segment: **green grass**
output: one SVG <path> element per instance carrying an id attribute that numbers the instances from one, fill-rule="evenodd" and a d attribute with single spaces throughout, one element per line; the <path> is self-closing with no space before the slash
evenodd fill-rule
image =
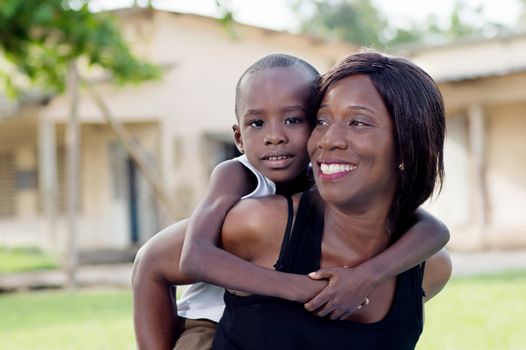
<path id="1" fill-rule="evenodd" d="M 45 254 L 36 248 L 7 248 L 0 245 L 0 274 L 20 272 L 47 269 L 52 269 L 57 267 L 57 264 L 54 258 L 49 255 Z"/>
<path id="2" fill-rule="evenodd" d="M 131 312 L 131 295 L 129 291 L 103 290 L 82 290 L 74 293 L 59 291 L 29 292 L 10 294 L 0 294 L 0 349 L 20 350 L 27 349 L 48 350 L 91 349 L 135 349 Z M 426 323 L 417 350 L 526 350 L 526 270 L 495 275 L 453 279 L 443 291 L 426 305 Z"/>
<path id="3" fill-rule="evenodd" d="M 131 315 L 132 304 L 130 291 L 102 290 L 83 290 L 78 292 L 52 291 L 23 293 L 0 295 L 0 349 L 20 350 L 25 349 L 52 350 L 76 350 L 135 349 Z"/>
<path id="4" fill-rule="evenodd" d="M 453 279 L 440 294 L 426 304 L 426 319 L 423 333 L 418 345 L 417 350 L 465 350 L 469 349 L 486 350 L 526 350 L 526 271 L 515 271 L 502 274 Z"/>

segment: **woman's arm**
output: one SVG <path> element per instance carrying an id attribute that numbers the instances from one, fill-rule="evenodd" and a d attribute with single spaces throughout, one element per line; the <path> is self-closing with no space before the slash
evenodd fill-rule
<path id="1" fill-rule="evenodd" d="M 133 317 L 136 340 L 138 349 L 172 349 L 175 343 L 175 335 L 177 317 L 175 301 L 173 301 L 174 293 L 171 289 L 172 283 L 183 284 L 192 282 L 189 278 L 181 273 L 178 267 L 182 244 L 188 220 L 184 220 L 168 227 L 155 235 L 144 245 L 140 249 L 135 259 L 132 277 L 133 299 Z"/>
<path id="2" fill-rule="evenodd" d="M 424 300 L 426 302 L 432 298 L 442 290 L 450 278 L 452 271 L 452 264 L 450 256 L 446 249 L 444 248 L 428 259 L 425 266 L 424 275 L 422 286 L 425 292 L 425 296 Z"/>

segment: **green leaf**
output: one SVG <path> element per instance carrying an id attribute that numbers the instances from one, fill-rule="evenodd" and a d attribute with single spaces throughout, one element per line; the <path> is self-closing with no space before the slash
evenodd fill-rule
<path id="1" fill-rule="evenodd" d="M 8 19 L 12 18 L 15 14 L 18 8 L 22 6 L 22 3 L 18 0 L 2 0 L 2 3 L 0 7 L 0 16 L 4 18 L 4 19 Z"/>
<path id="2" fill-rule="evenodd" d="M 34 23 L 35 24 L 43 24 L 51 22 L 54 16 L 54 9 L 52 5 L 48 3 L 43 3 L 43 4 L 37 7 L 34 11 L 33 17 Z"/>
<path id="3" fill-rule="evenodd" d="M 142 60 L 133 55 L 120 33 L 112 17 L 105 13 L 93 13 L 88 10 L 88 0 L 33 0 L 29 1 L 11 0 L 1 0 L 0 5 L 0 50 L 6 60 L 16 66 L 18 71 L 12 73 L 21 75 L 33 85 L 47 91 L 59 92 L 64 91 L 68 65 L 72 60 L 81 59 L 93 66 L 98 66 L 109 71 L 119 83 L 137 82 L 160 77 L 161 68 Z M 19 91 L 23 86 L 15 86 L 13 82 L 20 80 L 3 76 L 4 86 L 11 91 Z"/>

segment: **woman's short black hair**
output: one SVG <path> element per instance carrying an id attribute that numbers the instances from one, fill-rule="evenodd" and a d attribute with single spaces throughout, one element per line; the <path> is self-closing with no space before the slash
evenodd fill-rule
<path id="1" fill-rule="evenodd" d="M 443 149 L 445 134 L 445 116 L 443 99 L 438 87 L 432 78 L 422 69 L 404 58 L 390 56 L 372 51 L 365 51 L 345 57 L 320 78 L 318 94 L 314 103 L 314 110 L 317 111 L 325 94 L 333 83 L 353 75 L 367 75 L 380 95 L 394 123 L 396 152 L 398 156 L 397 163 L 392 165 L 398 168 L 399 164 L 403 162 L 403 171 L 401 171 L 397 190 L 388 217 L 388 229 L 392 236 L 392 241 L 396 240 L 409 226 L 415 210 L 432 195 L 436 184 L 441 188 L 444 176 Z"/>

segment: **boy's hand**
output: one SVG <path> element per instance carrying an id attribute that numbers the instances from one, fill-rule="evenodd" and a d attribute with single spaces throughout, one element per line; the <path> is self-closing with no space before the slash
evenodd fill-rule
<path id="1" fill-rule="evenodd" d="M 338 267 L 321 269 L 308 275 L 311 279 L 328 279 L 328 285 L 324 289 L 308 302 L 304 305 L 307 310 L 313 312 L 318 316 L 323 317 L 329 315 L 332 320 L 340 319 L 342 320 L 346 319 L 354 312 L 363 306 L 368 303 L 368 295 L 374 288 L 376 284 L 371 278 L 371 275 L 364 269 L 359 266 L 355 268 Z"/>

